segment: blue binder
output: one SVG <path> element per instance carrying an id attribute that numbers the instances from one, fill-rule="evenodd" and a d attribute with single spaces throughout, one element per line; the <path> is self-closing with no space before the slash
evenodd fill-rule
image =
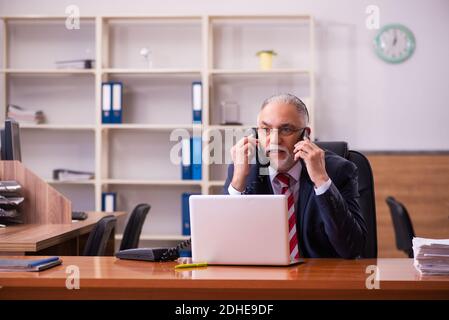
<path id="1" fill-rule="evenodd" d="M 123 82 L 103 82 L 102 85 L 102 123 L 122 123 L 123 94 Z"/>
<path id="2" fill-rule="evenodd" d="M 201 136 L 197 137 L 197 136 L 191 138 L 192 142 L 191 141 L 192 151 L 192 179 L 195 180 L 201 180 L 202 178 L 202 140 Z"/>
<path id="3" fill-rule="evenodd" d="M 102 83 L 102 123 L 110 123 L 111 114 L 112 108 L 112 86 L 110 83 L 104 82 L 106 83 Z"/>
<path id="4" fill-rule="evenodd" d="M 192 179 L 192 175 L 191 152 L 191 139 L 189 138 L 184 138 L 181 142 L 181 176 L 183 180 L 188 180 Z"/>
<path id="5" fill-rule="evenodd" d="M 192 101 L 193 119 L 193 123 L 196 124 L 201 124 L 202 120 L 202 105 L 203 101 L 202 96 L 202 82 L 200 81 L 194 81 L 196 82 L 192 82 Z"/>
<path id="6" fill-rule="evenodd" d="M 116 192 L 103 192 L 102 195 L 102 211 L 105 212 L 112 212 L 116 211 Z"/>
<path id="7" fill-rule="evenodd" d="M 182 193 L 181 197 L 182 217 L 182 235 L 189 235 L 191 234 L 190 229 L 190 220 L 189 201 L 189 197 L 192 195 L 200 194 L 198 193 L 194 193 L 184 192 L 186 193 Z"/>
<path id="8" fill-rule="evenodd" d="M 123 83 L 119 82 L 113 82 L 112 85 L 112 99 L 111 122 L 109 123 L 122 123 L 122 117 L 123 95 Z"/>

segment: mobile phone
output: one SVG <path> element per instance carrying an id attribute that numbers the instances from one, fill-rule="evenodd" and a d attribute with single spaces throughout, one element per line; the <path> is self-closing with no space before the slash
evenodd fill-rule
<path id="1" fill-rule="evenodd" d="M 299 138 L 298 142 L 303 140 L 310 139 L 309 137 L 309 133 L 306 127 L 301 134 L 300 138 Z M 303 159 L 301 158 L 299 158 L 299 160 L 304 168 L 308 168 L 307 167 L 305 164 Z"/>
<path id="2" fill-rule="evenodd" d="M 255 156 L 256 162 L 259 166 L 263 167 L 267 167 L 271 164 L 270 163 L 268 156 L 267 158 L 263 149 L 260 145 L 260 140 L 256 147 L 256 151 Z M 255 138 L 258 139 L 258 132 L 257 128 L 252 128 L 252 131 Z"/>
<path id="3" fill-rule="evenodd" d="M 300 140 L 310 139 L 309 136 L 309 134 L 307 128 L 303 129 L 303 132 L 301 136 L 302 136 Z"/>

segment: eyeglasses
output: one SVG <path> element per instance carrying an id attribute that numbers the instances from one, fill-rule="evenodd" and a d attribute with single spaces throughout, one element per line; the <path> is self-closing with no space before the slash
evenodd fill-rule
<path id="1" fill-rule="evenodd" d="M 279 136 L 281 136 L 285 137 L 290 136 L 295 133 L 300 131 L 304 131 L 305 127 L 303 128 L 295 128 L 287 126 L 283 126 L 285 127 L 276 128 L 262 127 L 257 127 L 258 135 L 261 136 L 269 136 L 273 131 L 277 131 Z"/>

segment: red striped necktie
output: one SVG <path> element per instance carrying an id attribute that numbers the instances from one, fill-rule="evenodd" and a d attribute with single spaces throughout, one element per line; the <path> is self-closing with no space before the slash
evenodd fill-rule
<path id="1" fill-rule="evenodd" d="M 288 200 L 288 212 L 289 234 L 289 238 L 290 256 L 291 260 L 295 260 L 299 258 L 299 253 L 298 240 L 296 228 L 295 202 L 293 193 L 290 188 L 290 177 L 288 174 L 280 173 L 275 177 L 279 182 L 281 186 L 281 194 L 286 195 Z"/>

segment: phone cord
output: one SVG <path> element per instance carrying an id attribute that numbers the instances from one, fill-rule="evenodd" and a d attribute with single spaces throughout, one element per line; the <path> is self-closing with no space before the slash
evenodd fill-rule
<path id="1" fill-rule="evenodd" d="M 176 259 L 179 258 L 179 251 L 191 245 L 191 239 L 189 239 L 187 240 L 182 242 L 175 247 L 171 248 L 168 248 L 167 251 L 164 252 L 161 257 L 161 261 L 171 261 Z"/>

